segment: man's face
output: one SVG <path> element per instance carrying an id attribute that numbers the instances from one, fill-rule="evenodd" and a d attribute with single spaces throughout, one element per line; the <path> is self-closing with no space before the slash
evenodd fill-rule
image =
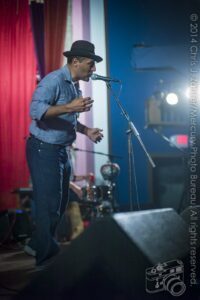
<path id="1" fill-rule="evenodd" d="M 79 81 L 80 80 L 89 81 L 89 79 L 93 73 L 94 72 L 96 71 L 95 61 L 93 59 L 87 58 L 83 58 L 83 59 L 79 61 L 80 60 L 76 59 L 75 64 L 75 75 Z"/>

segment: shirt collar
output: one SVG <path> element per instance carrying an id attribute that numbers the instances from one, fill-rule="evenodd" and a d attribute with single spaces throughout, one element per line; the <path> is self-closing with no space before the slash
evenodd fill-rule
<path id="1" fill-rule="evenodd" d="M 71 83 L 72 83 L 72 79 L 70 71 L 67 65 L 66 65 L 62 67 L 62 69 L 65 79 L 65 81 L 67 81 Z"/>

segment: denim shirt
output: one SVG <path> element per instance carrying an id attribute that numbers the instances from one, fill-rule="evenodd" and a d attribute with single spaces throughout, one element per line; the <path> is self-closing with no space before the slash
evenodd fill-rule
<path id="1" fill-rule="evenodd" d="M 76 137 L 77 113 L 68 113 L 58 116 L 46 119 L 42 118 L 50 106 L 66 104 L 70 102 L 74 99 L 81 96 L 81 90 L 76 89 L 72 81 L 71 74 L 66 64 L 65 66 L 55 71 L 50 73 L 44 77 L 38 85 L 33 95 L 30 109 L 30 113 L 32 121 L 30 127 L 30 133 L 40 140 L 51 144 L 70 145 L 72 144 Z"/>

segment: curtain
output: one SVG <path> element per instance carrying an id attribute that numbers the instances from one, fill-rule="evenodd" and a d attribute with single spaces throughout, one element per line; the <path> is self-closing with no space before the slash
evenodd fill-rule
<path id="1" fill-rule="evenodd" d="M 45 74 L 45 70 L 44 49 L 44 1 L 40 0 L 41 1 L 35 0 L 30 0 L 30 7 L 31 25 L 33 33 L 35 50 L 37 61 L 38 75 L 39 73 L 40 78 L 43 78 Z"/>
<path id="2" fill-rule="evenodd" d="M 20 187 L 27 186 L 29 177 L 26 163 L 25 150 L 25 140 L 28 133 L 29 121 L 29 105 L 32 93 L 35 87 L 36 69 L 33 40 L 30 23 L 29 9 L 27 0 L 0 0 L 0 79 L 0 143 L 0 210 L 16 207 L 16 195 L 11 193 L 13 189 Z"/>
<path id="3" fill-rule="evenodd" d="M 64 50 L 64 44 L 66 28 L 67 12 L 68 0 L 61 0 L 57 1 L 53 0 L 45 0 L 45 72 L 46 74 L 52 71 L 61 67 L 63 62 L 63 57 L 62 53 Z"/>

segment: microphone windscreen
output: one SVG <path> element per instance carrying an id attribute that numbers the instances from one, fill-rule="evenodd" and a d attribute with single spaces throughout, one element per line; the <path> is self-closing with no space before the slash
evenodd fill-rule
<path id="1" fill-rule="evenodd" d="M 92 80 L 97 80 L 98 79 L 98 75 L 96 74 L 92 74 L 91 77 Z"/>

